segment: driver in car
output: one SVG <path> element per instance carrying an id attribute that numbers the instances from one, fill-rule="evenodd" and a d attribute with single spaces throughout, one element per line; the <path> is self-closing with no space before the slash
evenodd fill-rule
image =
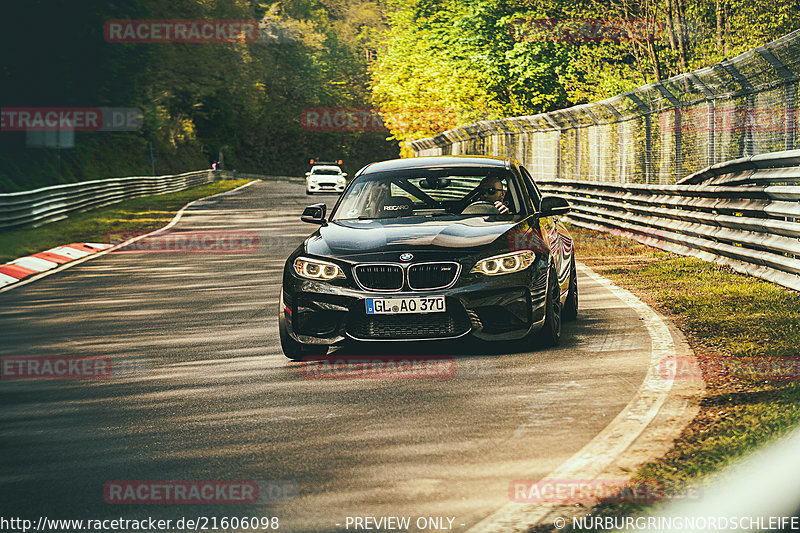
<path id="1" fill-rule="evenodd" d="M 492 204 L 499 210 L 501 214 L 505 214 L 510 213 L 510 209 L 504 202 L 505 196 L 505 192 L 501 178 L 488 176 L 490 177 L 483 178 L 479 185 L 479 197 L 480 201 L 488 202 Z"/>

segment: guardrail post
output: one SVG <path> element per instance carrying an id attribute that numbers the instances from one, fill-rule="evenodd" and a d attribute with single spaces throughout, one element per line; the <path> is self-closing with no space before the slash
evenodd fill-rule
<path id="1" fill-rule="evenodd" d="M 716 163 L 716 99 L 709 99 L 707 102 L 708 109 L 707 126 L 708 136 L 707 140 L 706 161 L 705 166 L 707 167 Z"/>
<path id="2" fill-rule="evenodd" d="M 589 173 L 588 172 L 589 178 L 599 182 L 600 175 L 599 148 L 599 143 L 595 142 L 594 158 L 592 158 L 592 144 L 590 139 L 589 144 L 589 155 L 588 159 Z M 592 129 L 587 130 L 597 132 L 597 128 L 599 124 L 599 121 L 597 117 L 587 105 L 581 109 L 592 122 L 592 125 L 587 126 Z M 595 140 L 597 140 L 597 135 L 595 135 Z"/>
<path id="3" fill-rule="evenodd" d="M 754 155 L 757 145 L 757 139 L 755 135 L 755 118 L 754 114 L 755 110 L 755 93 L 749 93 L 746 99 L 745 126 L 745 149 L 744 156 L 749 157 Z"/>
<path id="4" fill-rule="evenodd" d="M 673 173 L 676 181 L 681 178 L 683 174 L 682 117 L 682 104 L 662 83 L 654 83 L 657 89 L 670 103 L 674 109 L 674 127 L 675 157 Z"/>
<path id="5" fill-rule="evenodd" d="M 746 95 L 746 105 L 744 119 L 745 126 L 739 144 L 739 152 L 738 157 L 752 156 L 754 147 L 752 126 L 753 120 L 752 114 L 755 104 L 754 88 L 747 79 L 738 71 L 730 60 L 726 59 L 719 63 L 719 64 L 733 79 L 739 83 Z"/>
<path id="6" fill-rule="evenodd" d="M 795 149 L 796 137 L 796 89 L 794 83 L 788 81 L 785 85 L 785 121 L 784 144 L 784 150 L 791 150 Z"/>
<path id="7" fill-rule="evenodd" d="M 651 115 L 652 111 L 650 107 L 643 102 L 636 94 L 631 92 L 624 94 L 636 105 L 644 119 L 645 131 L 645 147 L 644 151 L 645 161 L 645 182 L 649 185 L 652 181 L 652 132 Z"/>
<path id="8" fill-rule="evenodd" d="M 565 130 L 557 123 L 555 121 L 550 113 L 548 113 L 542 116 L 549 123 L 553 130 L 558 131 L 558 139 L 556 143 L 555 151 L 554 155 L 555 159 L 555 179 L 561 179 L 562 175 L 562 152 L 561 147 L 562 139 Z"/>
<path id="9" fill-rule="evenodd" d="M 558 140 L 556 144 L 555 155 L 556 163 L 555 176 L 558 180 L 562 178 L 562 170 L 563 166 L 562 164 L 562 160 L 561 139 L 563 134 L 563 130 L 559 129 L 558 132 Z"/>
<path id="10" fill-rule="evenodd" d="M 559 113 L 564 116 L 570 125 L 570 130 L 574 132 L 574 148 L 575 152 L 574 157 L 574 164 L 573 179 L 577 180 L 581 180 L 581 161 L 582 157 L 580 146 L 579 123 L 574 117 L 569 110 L 564 109 L 559 111 Z"/>
<path id="11" fill-rule="evenodd" d="M 795 108 L 795 89 L 794 82 L 796 82 L 792 73 L 768 48 L 763 46 L 755 49 L 757 53 L 763 57 L 780 76 L 784 82 L 785 105 L 784 122 L 784 149 L 789 150 L 794 149 L 795 139 L 795 130 L 796 126 L 795 121 L 796 115 Z"/>
<path id="12" fill-rule="evenodd" d="M 701 90 L 706 98 L 708 115 L 706 125 L 708 135 L 705 159 L 705 166 L 710 166 L 716 163 L 716 99 L 714 93 L 693 73 L 688 73 L 687 78 L 691 80 L 695 86 Z"/>
<path id="13" fill-rule="evenodd" d="M 601 102 L 604 107 L 615 117 L 615 123 L 614 123 L 618 146 L 617 173 L 618 179 L 622 174 L 622 155 L 625 144 L 620 129 L 622 122 L 622 115 L 612 104 L 605 102 Z"/>

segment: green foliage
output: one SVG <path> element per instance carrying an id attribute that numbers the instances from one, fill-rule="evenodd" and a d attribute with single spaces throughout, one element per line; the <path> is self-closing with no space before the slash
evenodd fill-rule
<path id="1" fill-rule="evenodd" d="M 226 168 L 267 174 L 302 175 L 310 158 L 343 159 L 349 173 L 374 160 L 397 157 L 397 145 L 386 141 L 386 132 L 322 133 L 302 130 L 300 123 L 301 111 L 308 107 L 370 107 L 369 76 L 364 52 L 384 23 L 376 2 L 332 0 L 290 0 L 262 3 L 245 0 L 131 0 L 124 2 L 88 0 L 78 5 L 50 0 L 32 0 L 15 4 L 8 20 L 15 20 L 3 34 L 1 46 L 6 52 L 3 63 L 3 107 L 138 107 L 144 110 L 144 127 L 138 133 L 77 133 L 75 149 L 26 148 L 25 133 L 4 132 L 0 146 L 0 192 L 29 189 L 51 184 L 152 172 L 144 154 L 148 142 L 153 142 L 159 156 L 155 173 L 169 173 L 207 167 L 222 154 Z M 107 43 L 102 35 L 104 22 L 115 19 L 245 19 L 262 21 L 262 39 L 252 43 L 183 44 L 179 43 Z"/>
<path id="2" fill-rule="evenodd" d="M 479 120 L 538 113 L 605 98 L 686 69 L 705 66 L 763 44 L 795 29 L 798 11 L 795 0 L 649 0 L 602 3 L 595 0 L 189 0 L 87 0 L 78 4 L 53 0 L 29 0 L 12 4 L 4 13 L 9 22 L 0 36 L 3 107 L 142 107 L 145 127 L 137 133 L 77 133 L 75 149 L 26 148 L 25 133 L 0 133 L 0 191 L 21 190 L 82 179 L 150 173 L 143 149 L 152 141 L 159 153 L 156 173 L 167 173 L 208 166 L 222 154 L 226 168 L 270 174 L 302 174 L 309 158 L 343 159 L 350 174 L 369 161 L 397 156 L 397 142 L 386 142 L 386 132 L 324 133 L 305 131 L 300 124 L 301 111 L 310 107 L 380 107 L 393 139 L 406 142 Z M 248 19 L 262 21 L 260 42 L 227 44 L 115 44 L 104 41 L 103 24 L 112 19 Z M 509 28 L 516 19 L 651 19 L 663 21 L 681 7 L 653 44 L 645 41 L 591 42 L 513 38 Z M 679 49 L 669 36 L 685 26 L 685 50 Z"/>
<path id="3" fill-rule="evenodd" d="M 464 2 L 453 0 L 434 2 L 399 0 L 390 16 L 391 30 L 381 52 L 380 60 L 373 70 L 373 93 L 395 138 L 405 141 L 421 138 L 464 123 L 526 113 L 532 109 L 546 110 L 559 108 L 567 103 L 566 94 L 558 80 L 560 75 L 570 70 L 565 47 L 551 43 L 516 43 L 509 37 L 508 26 L 513 12 L 505 1 L 480 1 Z"/>
<path id="4" fill-rule="evenodd" d="M 775 39 L 797 28 L 798 7 L 793 0 L 762 1 L 742 0 L 648 0 L 605 3 L 587 0 L 392 0 L 389 17 L 390 28 L 381 45 L 380 61 L 372 68 L 374 96 L 394 137 L 403 142 L 426 137 L 478 120 L 533 114 L 607 98 L 634 88 L 691 69 L 705 67 Z M 565 38 L 563 33 L 553 32 L 547 37 L 516 34 L 510 30 L 515 22 L 543 19 L 576 25 L 582 21 L 649 21 L 655 30 L 651 39 L 622 39 L 616 42 Z M 677 40 L 679 33 L 683 38 L 683 47 Z M 411 153 L 403 143 L 405 153 Z"/>

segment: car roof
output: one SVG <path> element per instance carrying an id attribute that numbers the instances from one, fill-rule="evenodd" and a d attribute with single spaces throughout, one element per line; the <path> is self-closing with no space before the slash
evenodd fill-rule
<path id="1" fill-rule="evenodd" d="M 444 156 L 431 156 L 397 159 L 373 163 L 364 168 L 360 174 L 367 174 L 369 173 L 422 168 L 457 167 L 480 167 L 501 168 L 510 166 L 512 159 L 505 157 L 485 156 L 463 155 L 446 155 Z"/>

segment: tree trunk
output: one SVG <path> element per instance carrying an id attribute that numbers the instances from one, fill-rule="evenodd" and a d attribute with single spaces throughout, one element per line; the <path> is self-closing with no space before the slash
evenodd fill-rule
<path id="1" fill-rule="evenodd" d="M 666 5 L 667 27 L 670 45 L 670 46 L 673 51 L 677 51 L 677 43 L 675 34 L 674 30 L 673 19 L 674 19 L 673 15 L 672 0 L 666 0 Z"/>
<path id="2" fill-rule="evenodd" d="M 658 54 L 656 44 L 649 39 L 647 42 L 647 51 L 653 66 L 653 70 L 656 82 L 660 82 L 662 78 Z"/>
<path id="3" fill-rule="evenodd" d="M 730 7 L 727 0 L 723 0 L 724 14 L 724 18 L 725 38 L 723 42 L 724 44 L 724 54 L 726 58 L 730 56 L 729 43 L 729 39 L 727 38 L 730 34 Z"/>
<path id="4" fill-rule="evenodd" d="M 673 14 L 677 22 L 677 32 L 678 46 L 682 72 L 687 72 L 688 70 L 686 34 L 686 22 L 685 11 L 682 0 L 671 0 L 675 2 Z"/>

